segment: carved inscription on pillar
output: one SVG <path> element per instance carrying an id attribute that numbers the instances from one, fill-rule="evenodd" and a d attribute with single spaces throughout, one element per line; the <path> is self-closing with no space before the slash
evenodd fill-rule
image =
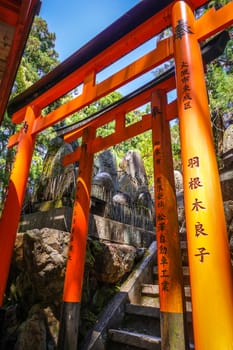
<path id="1" fill-rule="evenodd" d="M 195 155 L 195 156 L 188 159 L 188 163 L 187 165 L 190 171 L 190 175 L 188 187 L 190 192 L 191 191 L 196 195 L 192 203 L 191 210 L 197 214 L 197 220 L 194 225 L 195 236 L 197 240 L 197 244 L 195 257 L 200 260 L 198 262 L 204 263 L 210 254 L 210 252 L 206 248 L 204 244 L 199 244 L 200 238 L 204 236 L 208 240 L 208 233 L 207 233 L 203 222 L 198 218 L 198 214 L 203 211 L 206 211 L 206 206 L 201 196 L 201 192 L 199 189 L 204 187 L 201 178 L 198 176 L 197 171 L 201 166 L 199 157 Z"/>

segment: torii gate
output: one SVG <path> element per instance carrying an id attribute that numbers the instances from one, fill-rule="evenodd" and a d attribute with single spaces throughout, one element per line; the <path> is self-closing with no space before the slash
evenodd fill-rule
<path id="1" fill-rule="evenodd" d="M 64 290 L 64 300 L 62 313 L 58 349 L 77 349 L 77 339 L 90 201 L 91 176 L 94 153 L 152 128 L 152 137 L 154 161 L 154 182 L 155 190 L 160 297 L 162 349 L 189 349 L 185 328 L 185 314 L 179 242 L 169 128 L 168 121 L 178 115 L 180 123 L 188 249 L 192 297 L 195 350 L 206 350 L 233 349 L 233 294 L 232 271 L 226 231 L 226 227 L 218 172 L 213 143 L 201 53 L 199 43 L 233 23 L 233 2 L 229 3 L 217 11 L 211 9 L 195 21 L 193 10 L 204 4 L 205 0 L 181 1 L 164 1 L 162 6 L 151 0 L 145 0 L 127 13 L 128 23 L 124 23 L 122 32 L 119 20 L 95 40 L 96 48 L 93 52 L 88 45 L 75 57 L 80 59 L 80 64 L 65 76 L 53 82 L 53 86 L 37 94 L 36 87 L 42 87 L 40 82 L 30 90 L 36 94 L 29 98 L 27 92 L 14 101 L 20 103 L 12 118 L 13 123 L 24 123 L 20 131 L 9 139 L 9 147 L 18 146 L 10 181 L 8 192 L 0 223 L 0 302 L 2 306 L 7 278 L 25 190 L 36 137 L 38 133 L 126 83 L 173 57 L 175 61 L 176 78 L 171 76 L 154 86 L 98 118 L 91 118 L 76 129 L 65 136 L 67 143 L 82 135 L 82 145 L 73 153 L 63 159 L 65 164 L 79 159 L 80 165 L 73 214 L 71 235 Z M 173 36 L 161 41 L 156 48 L 98 84 L 95 81 L 96 73 L 160 32 L 168 26 L 173 27 Z M 84 83 L 82 94 L 42 118 L 40 110 L 81 83 Z M 152 113 L 143 117 L 141 121 L 127 127 L 125 123 L 125 113 L 151 100 Z M 96 137 L 96 129 L 114 119 L 116 125 L 114 134 L 104 138 Z M 166 100 L 166 92 L 177 86 L 177 100 L 169 105 Z M 27 102 L 21 105 L 23 99 Z"/>

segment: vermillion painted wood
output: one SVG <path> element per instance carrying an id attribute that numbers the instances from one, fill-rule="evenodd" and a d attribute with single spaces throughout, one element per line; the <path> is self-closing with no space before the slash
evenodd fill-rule
<path id="1" fill-rule="evenodd" d="M 196 22 L 192 11 L 185 1 L 177 1 L 173 8 L 173 19 L 174 45 L 176 69 L 178 109 L 180 124 L 184 185 L 184 192 L 188 248 L 192 297 L 195 350 L 206 350 L 233 349 L 233 290 L 232 271 L 222 198 L 218 170 L 213 142 L 207 94 L 200 48 L 198 42 Z"/>
<path id="2" fill-rule="evenodd" d="M 156 221 L 157 256 L 161 321 L 161 346 L 162 350 L 188 349 L 188 339 L 186 330 L 185 313 L 185 302 L 181 255 L 176 199 L 171 142 L 169 122 L 166 117 L 166 92 L 161 90 L 152 93 L 152 134 L 154 173 L 154 187 L 155 199 Z"/>
<path id="3" fill-rule="evenodd" d="M 0 221 L 0 305 L 2 305 L 4 296 L 5 289 L 8 277 L 8 274 L 12 256 L 18 225 L 21 213 L 28 176 L 35 143 L 35 136 L 31 135 L 33 124 L 39 112 L 32 109 L 34 108 L 28 105 L 23 125 L 20 133 L 18 147 L 13 166 L 9 182 L 8 190 L 2 215 Z"/>

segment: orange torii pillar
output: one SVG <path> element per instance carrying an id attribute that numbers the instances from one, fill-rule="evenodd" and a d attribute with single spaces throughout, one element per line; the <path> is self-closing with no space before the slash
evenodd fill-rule
<path id="1" fill-rule="evenodd" d="M 90 205 L 90 199 L 93 163 L 93 153 L 89 152 L 90 147 L 89 146 L 95 135 L 95 129 L 89 128 L 84 130 L 79 161 L 79 168 L 77 181 L 76 194 L 74 203 L 69 250 L 68 255 L 64 288 L 63 299 L 63 303 L 61 313 L 61 318 L 58 342 L 58 350 L 77 350 L 79 321 L 83 280 L 85 263 L 86 249 L 86 245 L 88 230 L 88 225 Z"/>
<path id="2" fill-rule="evenodd" d="M 31 161 L 35 143 L 35 135 L 31 135 L 33 125 L 35 118 L 39 115 L 39 111 L 34 110 L 32 106 L 27 107 L 23 126 L 20 133 L 17 151 L 10 178 L 8 190 L 5 201 L 2 215 L 0 221 L 0 306 L 2 306 L 5 292 L 12 255 L 22 207 Z"/>
<path id="3" fill-rule="evenodd" d="M 221 191 L 217 165 L 213 142 L 207 94 L 204 77 L 203 66 L 199 44 L 197 40 L 194 14 L 185 1 L 177 1 L 174 5 L 172 12 L 172 22 L 173 28 L 177 86 L 178 111 L 180 122 L 180 129 L 184 182 L 184 192 L 189 260 L 191 284 L 193 319 L 195 350 L 217 350 L 221 349 L 228 350 L 233 349 L 233 287 L 232 272 Z"/>
<path id="4" fill-rule="evenodd" d="M 152 137 L 154 165 L 154 189 L 155 193 L 156 225 L 157 253 L 158 268 L 159 290 L 161 321 L 161 350 L 182 350 L 189 349 L 186 321 L 184 289 L 181 256 L 176 198 L 173 167 L 169 121 L 166 120 L 166 108 L 167 102 L 165 91 L 157 91 L 152 94 Z"/>

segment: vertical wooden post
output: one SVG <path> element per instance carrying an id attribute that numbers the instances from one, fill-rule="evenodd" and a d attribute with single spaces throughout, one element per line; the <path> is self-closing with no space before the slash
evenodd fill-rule
<path id="1" fill-rule="evenodd" d="M 85 262 L 87 236 L 90 205 L 90 200 L 93 160 L 93 153 L 90 154 L 88 142 L 92 140 L 95 134 L 95 130 L 89 128 L 84 130 L 83 139 L 81 147 L 81 151 L 79 165 L 79 169 L 77 181 L 76 195 L 74 204 L 69 251 L 68 256 L 65 280 L 63 299 L 58 345 L 58 350 L 76 350 L 78 342 L 78 333 L 81 299 Z"/>
<path id="2" fill-rule="evenodd" d="M 159 290 L 161 318 L 161 332 L 162 350 L 182 350 L 189 348 L 186 329 L 185 304 L 183 280 L 181 256 L 176 199 L 171 145 L 170 130 L 169 123 L 166 119 L 165 109 L 166 107 L 166 96 L 164 91 L 157 91 L 152 94 L 152 134 L 154 165 L 154 179 L 156 219 L 157 254 L 158 264 Z"/>
<path id="3" fill-rule="evenodd" d="M 36 112 L 32 106 L 28 106 L 26 112 L 24 123 L 22 128 L 12 172 L 10 178 L 9 185 L 4 207 L 0 221 L 0 306 L 2 306 L 10 265 L 15 241 L 15 240 L 23 202 L 30 166 L 35 143 L 35 135 L 31 135 L 33 124 L 36 117 Z"/>
<path id="4" fill-rule="evenodd" d="M 192 11 L 185 1 L 176 1 L 172 11 L 172 22 L 174 34 L 174 44 L 176 71 L 178 103 L 178 110 L 180 121 L 181 140 L 184 181 L 184 189 L 189 261 L 190 269 L 194 332 L 195 350 L 206 350 L 233 349 L 233 292 L 232 269 L 230 258 L 221 190 L 215 153 L 214 149 L 206 89 L 201 54 L 195 31 L 195 19 Z"/>

